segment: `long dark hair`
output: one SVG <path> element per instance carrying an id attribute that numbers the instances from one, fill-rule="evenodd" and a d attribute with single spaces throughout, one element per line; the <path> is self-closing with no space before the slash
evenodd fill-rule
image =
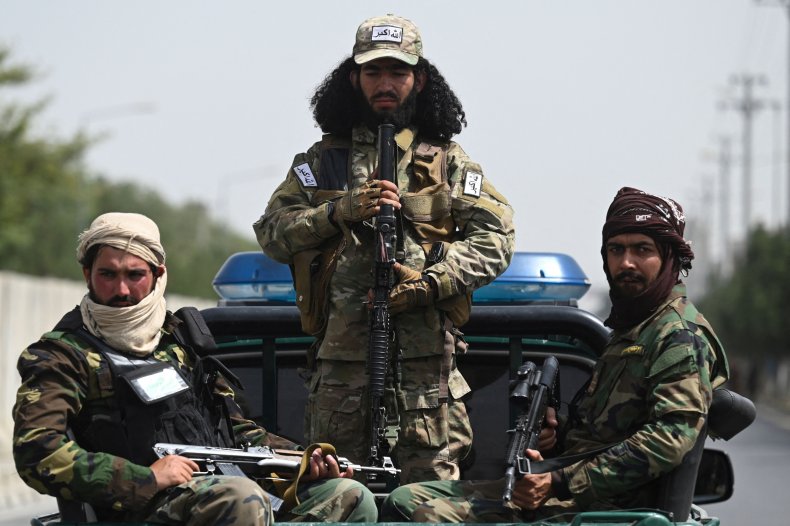
<path id="1" fill-rule="evenodd" d="M 413 123 L 418 127 L 420 135 L 427 139 L 447 141 L 457 134 L 467 125 L 465 113 L 461 103 L 437 68 L 424 58 L 420 58 L 414 67 L 415 75 L 422 70 L 426 75 L 426 83 L 423 89 L 417 96 L 417 105 Z M 330 133 L 342 136 L 349 136 L 354 125 L 363 122 L 363 116 L 357 103 L 358 95 L 350 81 L 350 73 L 361 68 L 350 56 L 330 72 L 316 90 L 309 103 L 315 120 L 324 133 Z"/>

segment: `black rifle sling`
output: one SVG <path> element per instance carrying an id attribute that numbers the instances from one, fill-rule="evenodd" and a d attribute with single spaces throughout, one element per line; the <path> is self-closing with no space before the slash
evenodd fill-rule
<path id="1" fill-rule="evenodd" d="M 558 470 L 569 466 L 581 461 L 586 460 L 606 451 L 616 444 L 609 444 L 581 453 L 550 458 L 538 461 L 530 460 L 529 464 L 530 468 L 529 472 L 532 474 L 540 474 Z"/>
<path id="2" fill-rule="evenodd" d="M 206 373 L 218 372 L 235 388 L 240 390 L 244 389 L 242 382 L 233 372 L 212 354 L 218 350 L 215 340 L 202 315 L 196 307 L 183 307 L 173 314 L 182 322 L 173 330 L 173 336 L 181 347 L 194 354 L 196 360 Z"/>

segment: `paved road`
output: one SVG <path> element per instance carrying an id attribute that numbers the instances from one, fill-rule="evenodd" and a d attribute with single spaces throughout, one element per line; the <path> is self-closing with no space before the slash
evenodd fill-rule
<path id="1" fill-rule="evenodd" d="M 729 501 L 704 506 L 709 515 L 719 517 L 724 525 L 738 526 L 751 524 L 755 526 L 790 524 L 790 440 L 790 415 L 781 413 L 764 406 L 758 406 L 758 417 L 752 425 L 730 441 L 709 441 L 708 446 L 726 451 L 731 457 L 735 473 L 735 489 L 733 497 Z"/>

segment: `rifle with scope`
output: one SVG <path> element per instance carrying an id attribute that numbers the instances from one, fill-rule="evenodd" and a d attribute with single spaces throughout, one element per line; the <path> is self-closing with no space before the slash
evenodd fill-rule
<path id="1" fill-rule="evenodd" d="M 510 401 L 521 410 L 517 418 L 515 428 L 507 431 L 510 435 L 505 462 L 505 489 L 503 493 L 503 502 L 510 501 L 516 480 L 531 472 L 530 461 L 525 455 L 525 449 L 536 449 L 547 407 L 551 406 L 557 408 L 558 404 L 557 388 L 558 360 L 553 356 L 548 356 L 540 369 L 532 362 L 525 362 L 519 369 L 510 394 Z"/>

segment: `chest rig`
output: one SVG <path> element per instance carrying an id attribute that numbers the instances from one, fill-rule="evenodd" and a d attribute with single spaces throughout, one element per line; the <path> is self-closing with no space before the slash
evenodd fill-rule
<path id="1" fill-rule="evenodd" d="M 407 134 L 403 138 L 409 144 L 398 166 L 410 165 L 412 174 L 407 191 L 402 193 L 398 222 L 399 228 L 399 243 L 403 242 L 404 223 L 413 231 L 414 236 L 426 254 L 425 269 L 443 260 L 451 242 L 458 238 L 457 229 L 452 213 L 451 188 L 448 181 L 447 143 L 416 142 L 410 130 L 404 130 L 398 135 Z M 328 312 L 327 290 L 339 255 L 345 247 L 345 235 L 339 234 L 316 248 L 307 250 L 295 255 L 291 268 L 297 293 L 297 305 L 300 310 L 303 330 L 309 334 L 321 337 L 326 327 Z M 311 194 L 311 205 L 317 206 L 340 197 L 348 190 L 351 176 L 351 139 L 327 134 L 322 138 L 316 180 L 319 188 Z M 437 307 L 445 311 L 455 327 L 467 322 L 471 305 L 471 294 L 438 302 Z"/>
<path id="2" fill-rule="evenodd" d="M 129 356 L 110 347 L 105 342 L 89 333 L 83 326 L 79 309 L 75 309 L 61 320 L 55 330 L 71 334 L 98 352 L 102 357 L 96 375 L 99 380 L 100 397 L 87 401 L 71 427 L 78 445 L 90 451 L 111 453 L 142 465 L 149 465 L 157 459 L 152 448 L 156 442 L 165 442 L 224 447 L 235 447 L 226 396 L 214 394 L 214 386 L 220 371 L 225 376 L 224 367 L 214 359 L 203 360 L 188 344 L 178 341 L 193 364 L 192 368 L 183 368 L 176 362 L 158 360 L 152 356 L 144 359 Z M 176 340 L 185 340 L 184 331 L 177 331 Z M 106 377 L 112 386 L 113 396 L 107 391 Z"/>
<path id="3" fill-rule="evenodd" d="M 404 157 L 398 162 L 398 166 L 410 165 L 412 174 L 407 191 L 401 194 L 401 216 L 414 231 L 418 241 L 428 255 L 434 242 L 453 242 L 456 238 L 456 226 L 451 213 L 451 190 L 448 180 L 447 157 L 447 143 L 416 142 L 411 131 L 407 129 L 400 132 L 396 138 L 402 147 L 406 143 L 410 143 L 405 149 Z M 351 169 L 351 139 L 337 137 L 327 134 L 322 138 L 317 176 L 318 190 L 311 196 L 311 203 L 315 206 L 338 197 L 348 189 Z"/>

